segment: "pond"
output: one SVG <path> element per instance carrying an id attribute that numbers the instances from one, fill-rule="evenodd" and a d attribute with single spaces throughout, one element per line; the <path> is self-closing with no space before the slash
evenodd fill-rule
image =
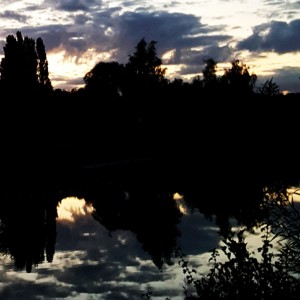
<path id="1" fill-rule="evenodd" d="M 117 171 L 110 166 L 104 173 L 101 165 L 101 172 L 74 178 L 63 186 L 58 184 L 56 189 L 38 189 L 38 192 L 29 194 L 15 193 L 2 195 L 0 222 L 0 271 L 0 299 L 7 299 L 102 299 L 151 299 L 184 299 L 186 291 L 193 292 L 193 287 L 186 284 L 186 277 L 179 262 L 181 257 L 176 255 L 176 249 L 180 249 L 192 268 L 202 273 L 208 273 L 210 266 L 209 261 L 212 249 L 222 247 L 222 235 L 229 224 L 236 230 L 242 226 L 239 213 L 236 218 L 227 211 L 220 213 L 217 207 L 223 207 L 217 196 L 201 210 L 192 206 L 188 200 L 191 195 L 178 183 L 182 177 L 175 181 L 165 180 L 164 171 L 153 180 L 153 171 L 140 172 L 140 166 L 134 167 L 129 175 L 127 167 Z M 247 244 L 250 250 L 261 246 L 261 233 L 259 229 L 251 233 L 247 233 Z M 255 219 L 257 215 L 248 216 L 246 223 Z M 157 168 L 151 161 L 150 168 Z M 201 196 L 196 192 L 193 199 Z"/>

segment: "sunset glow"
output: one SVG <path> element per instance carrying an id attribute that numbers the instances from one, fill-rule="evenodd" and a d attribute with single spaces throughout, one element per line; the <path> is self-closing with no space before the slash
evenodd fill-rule
<path id="1" fill-rule="evenodd" d="M 35 38 L 42 37 L 46 48 L 51 80 L 54 88 L 72 89 L 82 87 L 84 75 L 100 61 L 116 61 L 123 64 L 128 61 L 128 56 L 132 54 L 138 41 L 143 37 L 148 41 L 153 40 L 157 41 L 157 53 L 163 60 L 163 66 L 167 68 L 166 76 L 168 79 L 181 78 L 187 81 L 200 74 L 204 66 L 204 59 L 213 58 L 221 66 L 229 63 L 234 59 L 238 59 L 250 67 L 252 72 L 256 74 L 260 83 L 264 82 L 272 77 L 279 86 L 281 91 L 300 91 L 299 77 L 300 73 L 300 44 L 298 40 L 298 25 L 300 21 L 300 7 L 298 1 L 260 1 L 256 0 L 232 1 L 212 0 L 180 2 L 169 2 L 164 0 L 139 2 L 133 1 L 71 1 L 67 0 L 49 1 L 0 1 L 0 38 L 3 44 L 6 37 L 20 30 L 23 35 Z M 4 54 L 0 52 L 0 57 Z"/>

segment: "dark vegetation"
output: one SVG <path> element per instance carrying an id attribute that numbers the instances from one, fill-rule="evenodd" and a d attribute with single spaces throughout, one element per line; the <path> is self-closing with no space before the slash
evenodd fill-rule
<path id="1" fill-rule="evenodd" d="M 204 274 L 190 267 L 188 261 L 183 253 L 177 248 L 176 255 L 179 259 L 178 263 L 182 268 L 186 278 L 184 288 L 185 299 L 281 299 L 286 297 L 290 299 L 298 299 L 300 295 L 299 266 L 299 239 L 300 211 L 294 202 L 287 199 L 285 194 L 271 193 L 267 191 L 261 208 L 266 211 L 265 218 L 256 224 L 261 232 L 261 246 L 258 245 L 254 251 L 249 248 L 246 240 L 247 232 L 246 228 L 240 228 L 237 232 L 231 231 L 222 237 L 222 245 L 218 248 L 212 250 L 210 260 L 210 268 L 208 273 Z M 220 254 L 225 255 L 225 260 L 220 259 Z M 190 290 L 191 286 L 195 290 Z"/>
<path id="2" fill-rule="evenodd" d="M 41 38 L 34 40 L 18 33 L 7 37 L 0 69 L 0 92 L 1 173 L 0 252 L 13 256 L 17 268 L 31 270 L 32 266 L 43 262 L 45 249 L 47 260 L 51 261 L 54 255 L 56 206 L 63 197 L 73 195 L 83 197 L 95 206 L 94 217 L 111 232 L 120 228 L 133 231 L 158 268 L 171 263 L 174 250 L 187 277 L 187 284 L 195 285 L 194 297 L 201 299 L 243 299 L 250 295 L 252 299 L 270 299 L 278 295 L 291 298 L 299 298 L 299 280 L 292 274 L 299 273 L 299 213 L 286 197 L 287 188 L 299 185 L 299 153 L 296 141 L 299 135 L 298 108 L 299 94 L 283 94 L 272 78 L 260 87 L 256 87 L 257 75 L 249 73 L 249 67 L 235 59 L 221 77 L 216 74 L 217 62 L 212 59 L 206 60 L 202 74 L 189 83 L 177 78 L 171 81 L 166 79 L 161 59 L 157 57 L 155 41 L 140 40 L 126 64 L 115 62 L 99 62 L 83 77 L 85 87 L 68 91 L 53 88 L 49 77 L 46 50 Z M 199 210 L 208 216 L 215 215 L 225 244 L 222 250 L 229 260 L 224 263 L 218 262 L 218 249 L 212 252 L 212 268 L 207 276 L 198 277 L 197 271 L 189 268 L 188 261 L 176 246 L 177 228 L 181 216 L 172 198 L 174 192 L 180 192 L 191 209 Z M 263 246 L 260 250 L 262 261 L 258 261 L 247 249 L 243 236 L 244 230 L 235 235 L 231 230 L 229 218 L 234 216 L 248 231 L 259 225 L 264 229 Z M 281 256 L 275 256 L 270 252 L 272 239 L 269 234 L 270 230 L 285 241 Z M 156 224 L 151 232 L 146 230 L 149 222 Z M 146 293 L 144 297 L 151 297 L 151 293 Z"/>

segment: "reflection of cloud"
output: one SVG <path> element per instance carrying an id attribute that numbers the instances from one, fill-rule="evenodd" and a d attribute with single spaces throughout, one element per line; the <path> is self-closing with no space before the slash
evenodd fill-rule
<path id="1" fill-rule="evenodd" d="M 56 220 L 59 222 L 63 220 L 67 221 L 74 222 L 77 217 L 88 215 L 86 214 L 91 214 L 93 210 L 93 206 L 86 204 L 86 203 L 84 199 L 79 199 L 75 197 L 67 197 L 69 198 L 62 199 L 57 208 L 58 219 Z"/>
<path id="2" fill-rule="evenodd" d="M 199 213 L 195 212 L 187 216 L 183 216 L 181 224 L 179 225 L 180 231 L 184 233 L 179 239 L 178 244 L 182 249 L 182 251 L 188 255 L 195 255 L 200 253 L 204 253 L 218 246 L 220 238 L 218 231 L 219 229 L 215 224 L 213 219 L 211 220 Z"/>
<path id="3" fill-rule="evenodd" d="M 175 300 L 183 299 L 182 290 L 182 284 L 184 276 L 180 267 L 176 262 L 172 265 L 164 265 L 161 271 L 155 266 L 149 255 L 142 250 L 142 246 L 137 240 L 135 235 L 131 231 L 115 230 L 110 237 L 107 229 L 94 220 L 85 207 L 84 200 L 73 198 L 68 204 L 66 210 L 71 213 L 75 222 L 61 221 L 58 217 L 56 251 L 52 263 L 42 263 L 29 274 L 12 272 L 10 264 L 1 264 L 2 270 L 0 279 L 3 284 L 0 288 L 0 299 L 9 299 L 13 300 L 22 299 L 22 294 L 30 295 L 32 299 L 42 297 L 49 299 L 65 298 L 70 299 L 126 299 L 141 300 L 141 294 L 149 290 L 153 290 L 153 299 L 163 299 L 169 297 Z M 211 222 L 199 214 L 195 215 L 184 216 L 180 227 L 182 234 L 179 242 L 183 250 L 188 256 L 193 266 L 197 267 L 207 259 L 204 253 L 218 243 L 216 231 Z M 68 205 L 78 201 L 77 205 Z M 174 198 L 181 198 L 179 194 Z"/>
<path id="4" fill-rule="evenodd" d="M 295 202 L 300 202 L 300 187 L 292 187 L 287 190 L 287 191 L 289 198 L 290 202 L 292 200 Z"/>

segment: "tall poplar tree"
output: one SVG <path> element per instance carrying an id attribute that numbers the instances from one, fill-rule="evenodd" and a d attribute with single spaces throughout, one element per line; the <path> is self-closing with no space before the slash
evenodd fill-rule
<path id="1" fill-rule="evenodd" d="M 4 54 L 0 64 L 0 78 L 4 88 L 8 88 L 12 92 L 16 90 L 20 92 L 29 91 L 40 90 L 40 88 L 52 88 L 48 71 L 48 65 L 45 48 L 42 38 L 35 40 L 33 38 L 23 37 L 21 32 L 17 30 L 16 37 L 13 35 L 7 35 L 6 42 L 3 48 Z"/>
<path id="2" fill-rule="evenodd" d="M 38 60 L 38 78 L 39 84 L 48 88 L 52 88 L 50 79 L 49 78 L 48 64 L 45 47 L 43 41 L 41 37 L 39 37 L 36 41 L 36 48 Z"/>

